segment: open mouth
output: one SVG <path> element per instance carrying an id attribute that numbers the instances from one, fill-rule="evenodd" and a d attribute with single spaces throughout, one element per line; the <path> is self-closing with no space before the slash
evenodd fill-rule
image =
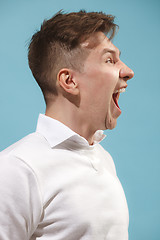
<path id="1" fill-rule="evenodd" d="M 112 96 L 113 98 L 113 100 L 117 108 L 120 109 L 119 104 L 118 106 L 118 102 L 120 94 L 120 93 L 125 92 L 125 88 L 121 88 L 121 89 L 115 91 Z"/>
<path id="2" fill-rule="evenodd" d="M 119 104 L 118 106 L 118 102 L 120 94 L 118 91 L 117 93 L 113 93 L 113 95 L 112 96 L 115 104 L 120 110 Z"/>

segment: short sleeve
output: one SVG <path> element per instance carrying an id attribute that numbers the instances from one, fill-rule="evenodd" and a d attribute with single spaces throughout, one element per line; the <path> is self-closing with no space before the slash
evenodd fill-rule
<path id="1" fill-rule="evenodd" d="M 31 168 L 25 163 L 23 161 L 12 156 L 7 157 L 0 157 L 0 240 L 12 240 L 10 239 L 18 240 L 29 240 L 36 228 L 40 220 L 41 215 L 42 211 L 41 196 L 36 178 Z"/>

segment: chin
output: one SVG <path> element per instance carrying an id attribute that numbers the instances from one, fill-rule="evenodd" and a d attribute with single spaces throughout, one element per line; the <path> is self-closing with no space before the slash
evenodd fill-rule
<path id="1" fill-rule="evenodd" d="M 117 124 L 117 120 L 115 119 L 111 119 L 107 120 L 106 118 L 106 125 L 105 123 L 106 129 L 107 129 L 111 130 L 115 128 Z"/>

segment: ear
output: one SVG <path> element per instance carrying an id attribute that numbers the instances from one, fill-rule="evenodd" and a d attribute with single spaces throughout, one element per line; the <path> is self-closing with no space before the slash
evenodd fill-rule
<path id="1" fill-rule="evenodd" d="M 57 76 L 57 80 L 59 84 L 63 89 L 64 91 L 73 95 L 78 95 L 79 92 L 78 85 L 74 76 L 74 72 L 70 69 L 65 68 L 60 70 Z"/>

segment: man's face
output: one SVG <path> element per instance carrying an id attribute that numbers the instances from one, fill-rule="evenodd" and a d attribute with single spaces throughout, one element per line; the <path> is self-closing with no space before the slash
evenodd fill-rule
<path id="1" fill-rule="evenodd" d="M 120 93 L 124 91 L 127 86 L 127 80 L 131 79 L 134 75 L 133 71 L 129 68 L 121 61 L 119 57 L 120 53 L 118 49 L 113 44 L 102 32 L 98 32 L 89 40 L 83 43 L 82 47 L 89 49 L 89 54 L 87 58 L 84 63 L 84 67 L 82 72 L 78 74 L 78 79 L 80 91 L 81 101 L 81 107 L 86 116 L 86 121 L 90 121 L 90 125 L 94 128 L 99 129 L 112 129 L 116 126 L 117 118 L 121 115 L 121 110 L 118 105 L 118 101 Z M 95 45 L 95 41 L 99 43 Z"/>

